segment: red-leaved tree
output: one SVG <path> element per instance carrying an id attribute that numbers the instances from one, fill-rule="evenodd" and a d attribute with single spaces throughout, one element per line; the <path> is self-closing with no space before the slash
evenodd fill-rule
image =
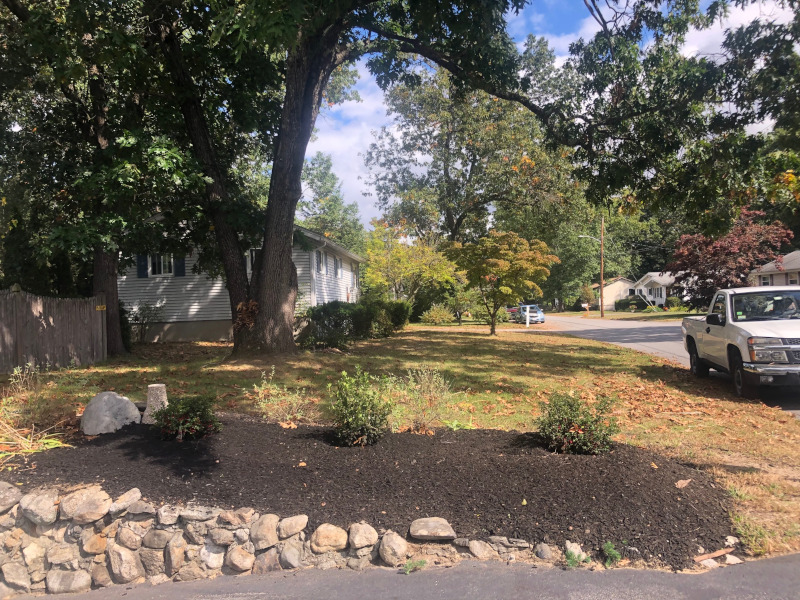
<path id="1" fill-rule="evenodd" d="M 751 272 L 756 268 L 774 260 L 780 260 L 779 251 L 793 239 L 793 233 L 779 221 L 768 224 L 755 222 L 764 216 L 764 212 L 744 209 L 728 233 L 716 239 L 710 238 L 702 234 L 684 235 L 678 241 L 672 261 L 665 270 L 675 274 L 675 287 L 681 291 L 691 308 L 705 308 L 709 305 L 716 290 L 746 286 Z"/>

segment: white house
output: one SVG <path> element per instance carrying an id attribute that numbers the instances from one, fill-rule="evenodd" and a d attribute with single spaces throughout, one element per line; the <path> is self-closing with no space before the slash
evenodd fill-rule
<path id="1" fill-rule="evenodd" d="M 231 313 L 228 293 L 223 278 L 210 278 L 207 274 L 192 272 L 198 257 L 196 252 L 190 252 L 188 256 L 182 257 L 165 254 L 140 255 L 136 257 L 136 263 L 118 277 L 119 298 L 128 310 L 135 310 L 145 303 L 160 308 L 160 320 L 148 329 L 148 339 L 153 341 L 228 340 L 232 337 Z M 292 257 L 298 274 L 298 293 L 296 311 L 335 300 L 357 302 L 360 293 L 359 271 L 364 259 L 316 232 L 297 227 L 311 243 L 311 249 L 304 249 L 294 245 Z M 244 258 L 249 276 L 258 250 L 252 249 Z"/>
<path id="2" fill-rule="evenodd" d="M 633 281 L 625 277 L 616 277 L 604 281 L 603 296 L 604 310 L 615 311 L 615 302 L 628 296 L 630 289 L 635 285 Z M 596 292 L 599 305 L 599 283 L 592 284 L 592 289 Z"/>
<path id="3" fill-rule="evenodd" d="M 756 269 L 751 273 L 750 278 L 751 282 L 755 285 L 762 286 L 772 286 L 797 285 L 800 281 L 800 250 L 797 250 L 783 256 L 780 262 L 774 261 Z"/>
<path id="4" fill-rule="evenodd" d="M 650 304 L 663 305 L 666 299 L 671 293 L 671 286 L 674 284 L 675 278 L 670 272 L 648 272 L 633 284 L 633 287 L 629 289 L 629 296 L 640 296 Z"/>

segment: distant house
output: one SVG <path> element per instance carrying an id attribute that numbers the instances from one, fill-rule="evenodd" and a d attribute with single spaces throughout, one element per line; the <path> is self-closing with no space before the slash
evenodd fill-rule
<path id="1" fill-rule="evenodd" d="M 148 339 L 152 341 L 208 341 L 229 340 L 232 336 L 231 314 L 229 296 L 223 278 L 210 278 L 207 274 L 192 272 L 198 257 L 196 252 L 191 252 L 185 258 L 166 254 L 138 255 L 136 263 L 118 277 L 119 297 L 128 310 L 135 310 L 143 304 L 159 307 L 160 319 L 148 331 Z M 297 227 L 311 244 L 309 250 L 294 245 L 292 257 L 298 273 L 297 311 L 335 300 L 354 302 L 359 299 L 359 271 L 364 259 L 316 232 Z M 252 249 L 243 258 L 250 277 L 258 250 Z"/>
<path id="2" fill-rule="evenodd" d="M 800 250 L 797 250 L 783 256 L 780 261 L 773 261 L 765 265 L 754 270 L 750 275 L 749 279 L 753 285 L 768 286 L 799 285 L 800 279 Z"/>
<path id="3" fill-rule="evenodd" d="M 650 304 L 663 305 L 667 297 L 671 295 L 671 286 L 675 283 L 675 278 L 670 272 L 648 272 L 635 282 L 629 292 L 629 296 L 639 296 L 643 298 Z"/>
<path id="4" fill-rule="evenodd" d="M 615 310 L 615 302 L 628 296 L 630 289 L 635 285 L 633 281 L 625 277 L 616 277 L 604 281 L 603 298 L 604 310 Z M 599 306 L 599 283 L 594 283 L 591 288 L 596 292 Z"/>

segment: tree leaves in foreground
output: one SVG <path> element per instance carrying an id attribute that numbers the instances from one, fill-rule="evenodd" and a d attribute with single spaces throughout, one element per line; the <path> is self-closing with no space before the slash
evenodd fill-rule
<path id="1" fill-rule="evenodd" d="M 781 248 L 789 243 L 794 235 L 781 222 L 759 223 L 758 219 L 764 216 L 764 212 L 744 210 L 736 221 L 729 233 L 715 239 L 702 234 L 684 235 L 679 239 L 673 262 L 666 266 L 665 270 L 675 274 L 675 286 L 681 289 L 691 307 L 697 309 L 704 309 L 708 307 L 716 290 L 748 286 L 748 278 L 753 270 L 778 258 Z"/>
<path id="2" fill-rule="evenodd" d="M 550 253 L 546 244 L 537 240 L 529 242 L 513 232 L 500 232 L 493 230 L 476 242 L 463 244 L 454 243 L 445 251 L 465 273 L 470 287 L 478 290 L 483 304 L 490 317 L 490 335 L 496 335 L 496 322 L 499 309 L 509 304 L 514 304 L 526 297 L 541 297 L 542 291 L 540 285 L 550 273 L 549 267 L 558 261 L 558 257 Z"/>

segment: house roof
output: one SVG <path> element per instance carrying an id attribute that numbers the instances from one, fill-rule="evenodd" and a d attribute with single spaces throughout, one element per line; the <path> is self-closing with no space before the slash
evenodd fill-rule
<path id="1" fill-rule="evenodd" d="M 777 261 L 773 261 L 754 270 L 753 273 L 757 273 L 761 274 L 766 273 L 775 273 L 789 271 L 800 270 L 800 250 L 796 250 L 783 256 L 781 267 L 778 266 Z"/>
<path id="2" fill-rule="evenodd" d="M 672 285 L 676 278 L 669 272 L 661 272 L 655 271 L 653 272 L 649 272 L 643 275 L 640 279 L 635 282 L 635 287 L 642 287 L 650 283 L 655 283 L 661 286 L 667 287 Z"/>
<path id="3" fill-rule="evenodd" d="M 626 282 L 630 284 L 634 284 L 633 280 L 623 276 L 619 276 L 610 279 L 606 279 L 604 283 L 604 288 L 615 283 L 620 282 Z M 599 288 L 599 283 L 595 283 L 590 286 L 594 289 Z"/>
<path id="4" fill-rule="evenodd" d="M 367 261 L 364 258 L 348 250 L 323 234 L 295 224 L 295 229 L 300 231 L 306 237 L 318 243 L 317 249 L 325 247 L 329 247 L 339 253 L 344 255 L 353 260 L 360 263 L 364 263 Z"/>

